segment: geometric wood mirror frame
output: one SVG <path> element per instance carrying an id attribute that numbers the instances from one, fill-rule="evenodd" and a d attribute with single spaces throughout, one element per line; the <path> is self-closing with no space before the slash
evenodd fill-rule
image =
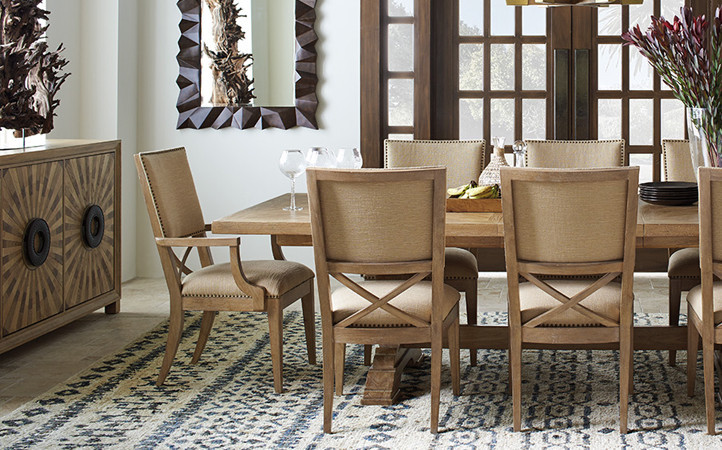
<path id="1" fill-rule="evenodd" d="M 317 79 L 316 66 L 317 55 L 315 47 L 318 38 L 314 30 L 316 0 L 295 0 L 295 106 L 275 107 L 269 106 L 201 106 L 202 101 L 200 88 L 201 76 L 201 0 L 179 0 L 177 4 L 183 16 L 179 25 L 181 36 L 178 42 L 179 50 L 177 57 L 180 72 L 176 82 L 180 89 L 177 105 L 179 116 L 176 128 L 190 128 L 194 129 L 234 127 L 243 129 L 272 127 L 286 129 L 298 126 L 317 129 L 316 113 L 318 102 L 316 91 Z"/>

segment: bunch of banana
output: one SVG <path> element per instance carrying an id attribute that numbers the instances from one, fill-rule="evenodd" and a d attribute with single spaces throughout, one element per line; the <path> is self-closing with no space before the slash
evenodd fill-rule
<path id="1" fill-rule="evenodd" d="M 491 199 L 500 197 L 500 193 L 498 185 L 491 185 L 479 186 L 473 179 L 471 182 L 465 185 L 454 188 L 447 189 L 447 193 L 451 198 L 470 199 Z"/>

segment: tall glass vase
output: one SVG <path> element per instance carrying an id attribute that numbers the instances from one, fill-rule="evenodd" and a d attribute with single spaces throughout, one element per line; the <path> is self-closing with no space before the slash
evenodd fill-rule
<path id="1" fill-rule="evenodd" d="M 688 132 L 690 143 L 690 149 L 693 169 L 698 181 L 698 167 L 722 167 L 722 162 L 720 159 L 720 150 L 722 150 L 722 131 L 721 124 L 716 123 L 715 117 L 705 108 L 687 108 L 687 116 Z"/>

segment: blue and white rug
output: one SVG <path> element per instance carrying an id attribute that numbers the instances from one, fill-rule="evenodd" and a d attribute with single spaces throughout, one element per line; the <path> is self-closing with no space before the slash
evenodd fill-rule
<path id="1" fill-rule="evenodd" d="M 686 397 L 684 352 L 679 352 L 677 368 L 666 365 L 667 352 L 648 351 L 635 353 L 635 392 L 630 407 L 630 434 L 618 434 L 618 354 L 611 351 L 525 351 L 523 362 L 523 426 L 529 431 L 515 434 L 511 429 L 511 398 L 507 391 L 507 352 L 479 350 L 479 366 L 469 367 L 467 352 L 462 352 L 462 396 L 452 397 L 447 360 L 443 370 L 440 426 L 443 432 L 435 436 L 428 432 L 430 407 L 428 358 L 421 367 L 407 370 L 402 381 L 405 400 L 391 407 L 360 406 L 366 371 L 361 347 L 348 347 L 345 395 L 335 399 L 334 435 L 322 434 L 321 366 L 308 365 L 300 313 L 287 313 L 285 319 L 284 394 L 274 394 L 265 315 L 221 312 L 199 365 L 189 364 L 198 330 L 199 315 L 188 316 L 190 324 L 167 382 L 161 389 L 154 385 L 164 351 L 166 328 L 161 327 L 119 352 L 0 419 L 0 446 L 4 448 L 111 448 L 234 448 L 257 447 L 288 448 L 378 448 L 481 447 L 608 448 L 612 447 L 697 448 L 722 446 L 722 437 L 706 435 L 700 363 L 696 398 Z M 505 321 L 504 313 L 483 314 L 482 321 L 491 325 Z M 639 315 L 639 324 L 663 322 L 667 316 Z"/>

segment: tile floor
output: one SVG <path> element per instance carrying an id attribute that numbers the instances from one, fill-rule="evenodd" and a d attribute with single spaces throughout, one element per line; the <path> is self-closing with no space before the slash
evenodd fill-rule
<path id="1" fill-rule="evenodd" d="M 116 315 L 105 315 L 102 309 L 27 344 L 0 355 L 0 417 L 88 367 L 105 356 L 115 353 L 166 319 L 168 314 L 168 296 L 164 279 L 136 279 L 123 284 L 122 290 L 121 313 Z M 637 274 L 635 278 L 635 311 L 644 313 L 667 312 L 668 280 L 665 274 Z M 506 311 L 506 276 L 500 273 L 481 273 L 479 281 L 479 311 Z M 300 309 L 300 301 L 291 306 Z"/>

